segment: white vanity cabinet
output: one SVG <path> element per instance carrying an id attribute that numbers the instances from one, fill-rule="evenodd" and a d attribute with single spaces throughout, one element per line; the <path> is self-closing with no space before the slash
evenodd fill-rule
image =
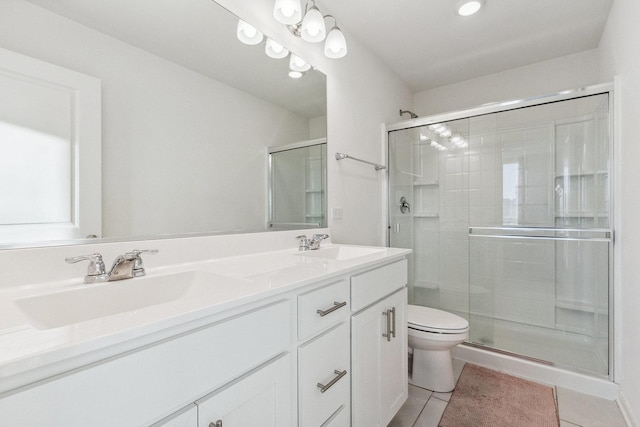
<path id="1" fill-rule="evenodd" d="M 365 307 L 352 316 L 351 325 L 352 371 L 352 427 L 365 427 L 386 426 L 404 403 L 408 395 L 407 376 L 407 334 L 406 319 L 407 291 L 405 286 L 407 278 L 407 264 L 405 260 L 357 275 L 351 278 L 352 307 Z M 372 292 L 365 292 L 368 287 Z"/>

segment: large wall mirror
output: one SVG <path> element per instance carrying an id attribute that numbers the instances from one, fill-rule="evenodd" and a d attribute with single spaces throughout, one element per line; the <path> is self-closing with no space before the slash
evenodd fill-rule
<path id="1" fill-rule="evenodd" d="M 236 36 L 238 18 L 211 0 L 112 0 L 105 2 L 78 0 L 5 0 L 0 3 L 0 48 L 100 80 L 101 89 L 101 226 L 87 233 L 112 240 L 123 240 L 202 233 L 253 231 L 268 229 L 267 148 L 326 137 L 326 77 L 313 68 L 297 79 L 289 78 L 289 59 L 272 59 L 265 54 L 264 43 L 252 46 L 241 43 Z M 17 237 L 0 240 L 0 247 L 49 245 L 51 239 L 34 237 L 33 241 Z"/>

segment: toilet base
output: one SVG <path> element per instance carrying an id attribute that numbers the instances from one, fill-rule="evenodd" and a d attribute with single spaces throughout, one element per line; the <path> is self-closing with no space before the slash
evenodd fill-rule
<path id="1" fill-rule="evenodd" d="M 434 351 L 422 350 L 414 348 L 413 353 L 412 374 L 411 383 L 417 386 L 436 392 L 450 392 L 454 390 L 455 386 L 451 355 L 449 350 Z"/>

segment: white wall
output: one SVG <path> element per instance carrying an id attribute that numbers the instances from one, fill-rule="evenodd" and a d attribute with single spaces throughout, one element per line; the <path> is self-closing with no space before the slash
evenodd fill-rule
<path id="1" fill-rule="evenodd" d="M 414 103 L 415 112 L 419 115 L 424 116 L 470 108 L 493 102 L 530 97 L 554 93 L 564 90 L 601 83 L 600 65 L 598 51 L 594 49 L 546 61 L 437 88 L 415 94 Z"/>
<path id="2" fill-rule="evenodd" d="M 260 28 L 263 32 L 310 62 L 327 75 L 328 145 L 328 194 L 329 224 L 334 242 L 342 243 L 384 245 L 386 232 L 383 217 L 384 171 L 376 172 L 373 167 L 349 160 L 335 161 L 335 152 L 342 152 L 377 163 L 384 163 L 384 153 L 381 141 L 381 124 L 398 121 L 398 109 L 411 109 L 413 100 L 411 90 L 393 73 L 342 27 L 347 39 L 349 52 L 345 58 L 333 60 L 324 57 L 321 44 L 313 45 L 297 39 L 272 17 L 273 0 L 217 0 L 221 5 Z M 331 220 L 331 209 L 335 207 L 343 209 L 343 219 Z M 316 2 L 323 12 L 330 13 L 321 3 Z"/>
<path id="3" fill-rule="evenodd" d="M 262 229 L 265 224 L 265 207 L 266 147 L 308 139 L 310 130 L 308 120 L 211 79 L 37 7 L 26 1 L 1 1 L 0 6 L 0 46 L 41 60 L 102 79 L 103 121 L 103 236 L 123 236 L 215 230 Z M 240 163 L 229 159 L 244 159 Z"/>
<path id="4" fill-rule="evenodd" d="M 619 218 L 616 235 L 617 265 L 616 273 L 617 291 L 616 299 L 619 303 L 617 317 L 622 351 L 619 357 L 620 362 L 618 379 L 621 385 L 620 405 L 634 426 L 640 426 L 640 365 L 638 356 L 640 352 L 640 311 L 637 306 L 640 301 L 640 237 L 640 198 L 638 194 L 640 147 L 640 55 L 640 27 L 636 24 L 640 18 L 640 3 L 636 0 L 615 0 L 601 42 L 600 48 L 605 76 L 617 75 L 619 80 L 616 95 L 617 140 L 619 149 L 617 170 L 618 196 L 616 200 L 616 208 Z"/>

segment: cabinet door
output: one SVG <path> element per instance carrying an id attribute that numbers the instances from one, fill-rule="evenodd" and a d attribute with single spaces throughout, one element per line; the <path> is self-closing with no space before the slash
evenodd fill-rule
<path id="1" fill-rule="evenodd" d="M 391 322 L 395 332 L 389 341 L 382 337 L 380 349 L 381 397 L 382 425 L 386 426 L 395 415 L 407 399 L 408 393 L 408 351 L 406 317 L 406 311 L 407 297 L 405 288 L 384 300 L 383 310 L 393 310 Z"/>
<path id="2" fill-rule="evenodd" d="M 291 426 L 294 412 L 292 405 L 292 375 L 291 356 L 286 354 L 262 367 L 248 373 L 239 379 L 227 385 L 196 402 L 198 406 L 198 427 L 205 427 L 214 426 L 233 427 L 267 426 L 280 427 Z"/>
<path id="3" fill-rule="evenodd" d="M 363 427 L 386 426 L 406 399 L 407 395 L 407 350 L 405 313 L 406 305 L 406 287 L 352 317 L 352 423 L 354 427 Z M 393 333 L 387 338 L 388 332 L 394 331 L 394 318 L 392 309 L 395 313 L 395 337 Z"/>

